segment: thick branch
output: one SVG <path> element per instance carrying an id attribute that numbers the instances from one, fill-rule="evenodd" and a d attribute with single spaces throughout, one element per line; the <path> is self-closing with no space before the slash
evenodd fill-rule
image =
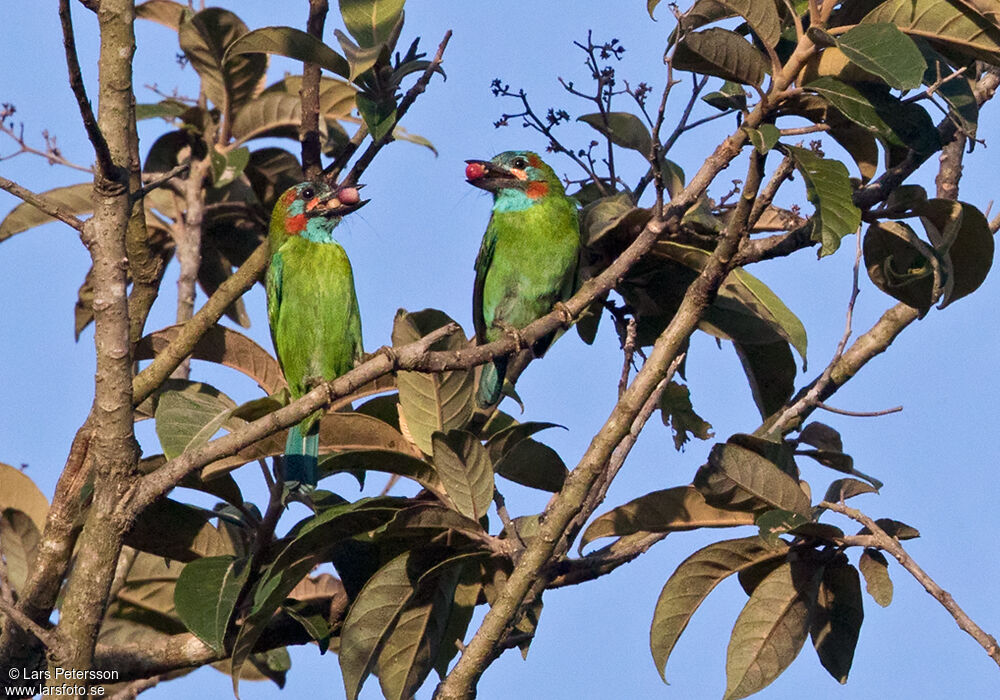
<path id="1" fill-rule="evenodd" d="M 877 547 L 891 554 L 952 616 L 960 628 L 974 638 L 986 651 L 989 656 L 1000 666 L 1000 647 L 994 637 L 988 634 L 977 625 L 954 600 L 952 596 L 938 585 L 909 555 L 895 538 L 890 536 L 869 517 L 860 511 L 839 503 L 823 501 L 818 506 L 840 513 L 865 526 L 871 533 Z"/>
<path id="2" fill-rule="evenodd" d="M 92 655 L 126 528 L 113 514 L 117 503 L 135 480 L 138 449 L 133 433 L 131 352 L 126 290 L 126 232 L 132 207 L 127 186 L 130 126 L 134 121 L 131 62 L 134 51 L 134 7 L 131 0 L 102 0 L 99 16 L 101 48 L 99 62 L 100 72 L 99 125 L 87 130 L 107 137 L 108 165 L 101 164 L 95 177 L 94 216 L 88 220 L 82 235 L 93 259 L 94 285 L 95 345 L 97 360 L 91 448 L 95 467 L 94 497 L 80 540 L 61 610 L 59 632 L 68 645 L 66 657 L 57 661 L 78 668 L 91 668 Z M 101 146 L 94 145 L 100 162 L 104 157 Z"/>

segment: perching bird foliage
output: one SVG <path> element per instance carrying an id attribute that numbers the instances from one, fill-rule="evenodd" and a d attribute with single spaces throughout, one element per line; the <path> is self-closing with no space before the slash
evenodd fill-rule
<path id="1" fill-rule="evenodd" d="M 549 312 L 555 304 L 572 295 L 580 246 L 576 201 L 567 196 L 558 176 L 536 153 L 525 151 L 506 151 L 489 161 L 467 160 L 466 175 L 470 184 L 493 193 L 494 199 L 492 214 L 475 264 L 476 274 L 473 299 L 473 316 L 477 340 L 481 343 L 495 341 L 506 332 L 522 328 Z M 503 356 L 483 368 L 476 401 L 483 408 L 499 402 L 509 357 Z M 551 334 L 535 343 L 532 349 L 536 357 L 542 355 L 554 338 Z"/>
<path id="2" fill-rule="evenodd" d="M 324 182 L 304 182 L 290 188 L 281 195 L 274 208 L 269 229 L 270 263 L 266 278 L 268 318 L 276 352 L 293 400 L 301 397 L 320 382 L 332 380 L 352 369 L 363 353 L 361 323 L 351 264 L 343 248 L 332 236 L 343 215 L 362 207 L 357 187 L 332 188 Z M 317 479 L 319 420 L 323 412 L 318 410 L 289 430 L 285 450 L 286 481 L 291 485 L 315 486 Z"/>

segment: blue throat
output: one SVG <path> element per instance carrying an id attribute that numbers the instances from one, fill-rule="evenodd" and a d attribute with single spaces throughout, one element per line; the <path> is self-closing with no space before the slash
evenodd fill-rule
<path id="1" fill-rule="evenodd" d="M 339 219 L 332 220 L 321 217 L 313 217 L 308 220 L 306 227 L 300 234 L 301 237 L 315 243 L 334 243 L 333 231 L 339 222 Z"/>
<path id="2" fill-rule="evenodd" d="M 496 194 L 493 207 L 493 212 L 504 213 L 522 211 L 536 204 L 538 200 L 533 200 L 529 198 L 524 190 L 513 188 L 506 188 L 498 191 Z"/>

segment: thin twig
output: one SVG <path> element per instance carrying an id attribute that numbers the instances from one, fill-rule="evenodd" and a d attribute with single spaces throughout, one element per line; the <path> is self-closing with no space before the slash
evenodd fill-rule
<path id="1" fill-rule="evenodd" d="M 65 223 L 82 234 L 84 227 L 84 222 L 65 210 L 59 205 L 40 195 L 24 188 L 10 180 L 0 177 L 0 188 L 10 193 L 43 212 Z"/>
<path id="2" fill-rule="evenodd" d="M 69 0 L 59 0 L 58 11 L 62 27 L 66 59 L 69 75 L 69 83 L 78 105 L 84 127 L 94 149 L 99 172 L 102 178 L 109 181 L 116 180 L 113 161 L 108 144 L 98 124 L 84 85 L 76 47 Z"/>
<path id="3" fill-rule="evenodd" d="M 900 412 L 904 409 L 901 405 L 887 409 L 875 411 L 851 411 L 830 406 L 820 401 L 816 401 L 816 407 L 829 412 L 841 415 L 853 417 L 878 417 Z"/>
<path id="4" fill-rule="evenodd" d="M 974 638 L 1000 667 L 1000 648 L 996 639 L 977 625 L 957 603 L 949 593 L 943 589 L 913 560 L 896 539 L 890 536 L 872 519 L 860 511 L 849 507 L 841 503 L 822 501 L 818 505 L 846 516 L 865 526 L 871 533 L 878 547 L 892 555 L 952 616 L 960 628 Z"/>
<path id="5" fill-rule="evenodd" d="M 151 180 L 134 192 L 132 196 L 135 202 L 143 198 L 150 192 L 164 185 L 174 178 L 186 172 L 191 166 L 190 162 L 186 162 L 176 166 L 169 171 Z"/>
<path id="6" fill-rule="evenodd" d="M 37 638 L 47 650 L 58 658 L 59 646 L 59 638 L 57 632 L 42 627 L 9 602 L 0 597 L 0 611 L 22 629 Z"/>
<path id="7" fill-rule="evenodd" d="M 444 54 L 453 32 L 448 29 L 439 45 L 436 53 L 414 85 L 408 90 L 397 106 L 394 126 L 400 121 L 415 101 L 426 89 L 434 73 L 439 70 Z M 374 140 L 355 163 L 343 181 L 346 184 L 357 184 L 358 179 L 381 149 L 393 139 L 392 133 L 394 129 L 388 129 L 382 137 Z M 324 177 L 329 177 L 332 171 L 332 167 L 323 173 Z"/>

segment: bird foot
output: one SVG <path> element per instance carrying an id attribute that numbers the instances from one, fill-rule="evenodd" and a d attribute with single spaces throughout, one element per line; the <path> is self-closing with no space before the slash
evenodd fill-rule
<path id="1" fill-rule="evenodd" d="M 384 345 L 374 352 L 372 356 L 380 355 L 384 355 L 394 369 L 398 365 L 398 355 L 395 350 L 395 349 L 389 346 Z"/>
<path id="2" fill-rule="evenodd" d="M 558 311 L 561 317 L 563 330 L 568 330 L 573 324 L 575 320 L 575 317 L 567 305 L 562 301 L 556 301 L 553 306 L 553 310 Z"/>
<path id="3" fill-rule="evenodd" d="M 495 321 L 494 325 L 505 333 L 514 337 L 516 344 L 516 352 L 519 352 L 528 348 L 529 347 L 519 329 L 511 325 L 501 321 Z"/>

